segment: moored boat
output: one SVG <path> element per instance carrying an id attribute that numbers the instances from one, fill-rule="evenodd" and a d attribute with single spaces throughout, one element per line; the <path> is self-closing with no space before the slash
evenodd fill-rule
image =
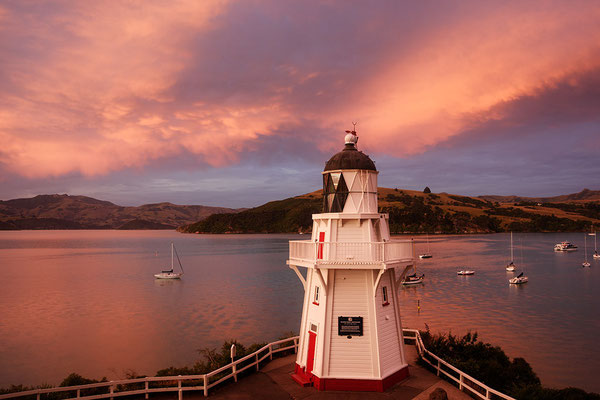
<path id="1" fill-rule="evenodd" d="M 522 271 L 518 276 L 513 278 L 509 279 L 509 283 L 512 284 L 523 284 L 528 282 L 528 277 L 524 276 Z"/>
<path id="2" fill-rule="evenodd" d="M 473 270 L 459 270 L 461 271 L 457 271 L 457 275 L 472 275 L 476 272 Z"/>
<path id="3" fill-rule="evenodd" d="M 421 259 L 427 259 L 432 258 L 432 254 L 430 253 L 429 242 L 428 233 L 427 235 L 427 252 L 423 254 L 420 254 L 419 257 Z"/>
<path id="4" fill-rule="evenodd" d="M 509 263 L 505 266 L 506 271 L 513 272 L 515 271 L 516 267 L 514 263 L 513 238 L 513 234 L 511 231 L 511 235 L 510 237 L 511 239 L 510 243 L 511 259 Z"/>
<path id="5" fill-rule="evenodd" d="M 405 277 L 402 281 L 402 285 L 414 285 L 423 283 L 424 278 L 424 274 L 418 275 L 415 272 L 414 274 L 406 276 Z"/>
<path id="6" fill-rule="evenodd" d="M 597 235 L 595 231 L 593 233 L 589 233 L 590 236 L 594 236 L 594 250 L 593 259 L 597 259 L 596 260 L 600 259 L 600 254 L 598 253 L 597 246 L 597 238 L 596 240 Z"/>
<path id="7" fill-rule="evenodd" d="M 584 255 L 585 253 L 584 261 L 582 264 L 583 267 L 590 267 L 591 265 L 588 260 L 587 255 L 587 235 L 584 235 Z"/>
<path id="8" fill-rule="evenodd" d="M 171 266 L 170 270 L 164 270 L 157 274 L 153 274 L 156 279 L 180 279 L 183 274 L 183 268 L 173 243 L 171 243 Z M 174 256 L 176 254 L 179 265 L 181 269 L 181 273 L 174 272 Z"/>
<path id="9" fill-rule="evenodd" d="M 567 241 L 562 241 L 564 242 L 558 243 L 554 246 L 554 251 L 573 251 L 577 250 L 577 246 Z"/>

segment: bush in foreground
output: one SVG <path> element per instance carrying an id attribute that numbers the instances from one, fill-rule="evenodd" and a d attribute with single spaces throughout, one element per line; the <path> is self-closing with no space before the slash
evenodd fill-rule
<path id="1" fill-rule="evenodd" d="M 468 332 L 465 336 L 460 337 L 450 334 L 432 334 L 428 330 L 420 332 L 425 346 L 428 350 L 464 372 L 493 388 L 517 399 L 538 400 L 600 400 L 600 395 L 595 393 L 588 393 L 580 389 L 575 388 L 555 389 L 543 388 L 539 379 L 529 364 L 522 358 L 515 358 L 511 360 L 500 347 L 479 341 L 477 333 Z"/>

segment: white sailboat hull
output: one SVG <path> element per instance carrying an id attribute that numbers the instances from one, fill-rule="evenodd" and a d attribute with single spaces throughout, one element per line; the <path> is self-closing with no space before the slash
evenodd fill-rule
<path id="1" fill-rule="evenodd" d="M 157 279 L 181 279 L 182 273 L 157 273 L 159 274 L 154 274 L 154 277 Z"/>
<path id="2" fill-rule="evenodd" d="M 523 284 L 528 282 L 528 278 L 524 276 L 520 277 L 517 277 L 509 279 L 509 283 L 512 284 Z"/>

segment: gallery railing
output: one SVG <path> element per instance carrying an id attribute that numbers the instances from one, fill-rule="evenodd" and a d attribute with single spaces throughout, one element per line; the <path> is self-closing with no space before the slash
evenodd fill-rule
<path id="1" fill-rule="evenodd" d="M 389 263 L 399 261 L 412 261 L 414 256 L 412 240 L 398 240 L 383 242 L 315 242 L 310 241 L 290 241 L 290 247 L 289 258 L 292 264 L 295 261 L 314 263 L 333 264 L 340 263 L 346 264 Z"/>

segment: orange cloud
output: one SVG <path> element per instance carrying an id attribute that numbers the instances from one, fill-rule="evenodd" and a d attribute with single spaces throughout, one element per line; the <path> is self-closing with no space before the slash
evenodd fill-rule
<path id="1" fill-rule="evenodd" d="M 255 149 L 259 137 L 278 135 L 283 128 L 304 132 L 307 125 L 319 130 L 307 136 L 322 152 L 338 148 L 341 134 L 353 118 L 358 120 L 366 150 L 383 152 L 397 156 L 421 152 L 464 131 L 474 114 L 482 118 L 495 118 L 485 111 L 504 101 L 531 93 L 541 86 L 572 73 L 600 66 L 600 7 L 597 3 L 567 4 L 531 4 L 471 5 L 448 16 L 427 8 L 410 36 L 402 36 L 402 28 L 389 22 L 389 14 L 405 15 L 412 10 L 380 10 L 352 32 L 337 16 L 352 12 L 350 5 L 330 3 L 316 10 L 295 8 L 303 6 L 259 2 L 249 5 L 213 1 L 178 1 L 165 6 L 160 2 L 127 3 L 76 2 L 51 11 L 28 10 L 27 5 L 0 8 L 0 142 L 0 163 L 12 173 L 32 178 L 63 175 L 75 172 L 91 177 L 126 168 L 141 168 L 162 159 L 190 152 L 209 165 L 222 166 L 237 162 L 241 152 Z M 349 57 L 352 61 L 340 60 L 340 54 L 356 45 L 360 53 Z M 307 30 L 305 20 L 315 24 Z"/>

